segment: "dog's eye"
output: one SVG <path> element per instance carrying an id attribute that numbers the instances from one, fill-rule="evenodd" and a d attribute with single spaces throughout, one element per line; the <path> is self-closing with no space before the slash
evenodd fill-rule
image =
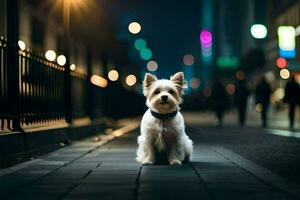
<path id="1" fill-rule="evenodd" d="M 170 90 L 168 91 L 170 94 L 174 94 L 175 93 L 174 90 Z"/>
<path id="2" fill-rule="evenodd" d="M 160 90 L 156 90 L 155 89 L 154 94 L 159 94 L 160 92 Z"/>

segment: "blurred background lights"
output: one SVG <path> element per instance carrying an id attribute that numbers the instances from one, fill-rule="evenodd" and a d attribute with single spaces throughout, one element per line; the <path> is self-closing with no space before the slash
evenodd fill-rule
<path id="1" fill-rule="evenodd" d="M 296 32 L 294 27 L 292 26 L 280 26 L 278 29 L 278 38 L 279 52 L 279 56 L 285 58 L 295 58 L 296 56 L 296 49 L 295 51 L 296 45 Z"/>
<path id="2" fill-rule="evenodd" d="M 211 88 L 209 87 L 205 87 L 203 91 L 203 95 L 206 97 L 210 97 L 212 92 Z"/>
<path id="3" fill-rule="evenodd" d="M 143 39 L 137 39 L 134 44 L 135 48 L 140 51 L 143 49 L 145 49 L 147 45 L 146 41 Z"/>
<path id="4" fill-rule="evenodd" d="M 193 89 L 198 89 L 200 86 L 201 81 L 199 80 L 201 79 L 197 78 L 193 77 L 195 78 L 191 78 L 189 82 L 190 87 Z"/>
<path id="5" fill-rule="evenodd" d="M 237 80 L 244 80 L 245 78 L 245 73 L 243 71 L 239 70 L 240 71 L 237 71 L 235 75 L 236 75 Z"/>
<path id="6" fill-rule="evenodd" d="M 63 55 L 59 55 L 57 58 L 57 62 L 60 66 L 64 66 L 66 63 L 66 57 Z"/>
<path id="7" fill-rule="evenodd" d="M 200 38 L 201 44 L 211 44 L 212 42 L 212 36 L 211 32 L 207 31 L 208 30 L 203 30 L 200 34 Z"/>
<path id="8" fill-rule="evenodd" d="M 263 106 L 261 103 L 257 103 L 259 104 L 256 104 L 255 108 L 257 112 L 262 112 Z"/>
<path id="9" fill-rule="evenodd" d="M 25 42 L 24 42 L 21 40 L 19 40 L 18 43 L 19 48 L 23 51 L 24 51 L 26 47 Z"/>
<path id="10" fill-rule="evenodd" d="M 287 66 L 287 62 L 285 58 L 283 58 L 279 57 L 278 59 L 277 57 L 276 63 L 277 67 L 282 69 L 286 67 Z"/>
<path id="11" fill-rule="evenodd" d="M 117 71 L 115 70 L 110 70 L 108 74 L 108 78 L 112 81 L 117 81 L 119 77 L 119 75 Z"/>
<path id="12" fill-rule="evenodd" d="M 147 69 L 150 71 L 156 71 L 158 69 L 158 65 L 156 61 L 152 60 L 150 61 L 148 61 L 147 65 Z"/>
<path id="13" fill-rule="evenodd" d="M 103 88 L 107 86 L 107 80 L 104 78 L 98 75 L 92 75 L 90 79 L 91 83 L 95 85 Z"/>
<path id="14" fill-rule="evenodd" d="M 290 71 L 287 69 L 281 69 L 280 72 L 280 77 L 283 79 L 288 79 L 290 76 Z"/>
<path id="15" fill-rule="evenodd" d="M 265 26 L 261 24 L 255 24 L 251 26 L 250 31 L 252 36 L 257 39 L 262 39 L 266 37 L 267 35 L 267 30 L 266 26 Z"/>
<path id="16" fill-rule="evenodd" d="M 231 83 L 230 83 L 226 85 L 226 90 L 229 95 L 233 95 L 235 91 L 235 85 Z"/>
<path id="17" fill-rule="evenodd" d="M 127 76 L 126 79 L 126 84 L 129 86 L 133 86 L 137 81 L 136 76 L 132 74 L 131 74 Z"/>
<path id="18" fill-rule="evenodd" d="M 45 54 L 45 58 L 50 61 L 54 61 L 56 59 L 56 55 L 55 51 L 51 50 L 47 50 Z"/>
<path id="19" fill-rule="evenodd" d="M 212 42 L 213 38 L 212 37 L 212 33 L 209 31 L 205 29 L 200 32 L 200 38 L 201 48 L 201 52 L 202 58 L 203 58 L 207 61 L 212 61 Z"/>
<path id="20" fill-rule="evenodd" d="M 73 71 L 75 71 L 76 67 L 76 65 L 75 64 L 71 64 L 70 66 L 70 70 Z"/>
<path id="21" fill-rule="evenodd" d="M 137 22 L 133 22 L 129 24 L 128 29 L 132 34 L 136 34 L 140 32 L 141 30 L 141 25 Z"/>
<path id="22" fill-rule="evenodd" d="M 140 52 L 140 55 L 143 60 L 150 60 L 152 57 L 152 51 L 150 49 L 144 48 L 146 49 L 142 49 Z"/>
<path id="23" fill-rule="evenodd" d="M 183 63 L 188 66 L 190 66 L 194 64 L 194 60 L 195 60 L 193 55 L 189 54 L 186 54 L 183 58 Z"/>

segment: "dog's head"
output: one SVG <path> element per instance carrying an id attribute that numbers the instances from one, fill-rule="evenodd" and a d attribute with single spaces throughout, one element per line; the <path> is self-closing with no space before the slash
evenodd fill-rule
<path id="1" fill-rule="evenodd" d="M 157 80 L 156 76 L 146 73 L 143 84 L 143 90 L 144 94 L 147 98 L 146 105 L 151 109 L 159 113 L 169 113 L 175 111 L 178 107 L 181 102 L 182 102 L 182 98 L 186 84 L 184 78 L 184 74 L 181 72 L 179 72 L 171 76 L 169 80 L 165 79 Z"/>

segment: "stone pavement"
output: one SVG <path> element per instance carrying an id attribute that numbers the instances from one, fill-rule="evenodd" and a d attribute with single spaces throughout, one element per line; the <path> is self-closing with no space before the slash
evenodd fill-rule
<path id="1" fill-rule="evenodd" d="M 219 200 L 223 199 L 238 200 L 263 200 L 270 199 L 274 200 L 297 199 L 298 189 L 280 179 L 270 172 L 264 170 L 252 163 L 222 147 L 215 147 L 196 141 L 192 162 L 181 166 L 168 166 L 164 165 L 154 166 L 142 166 L 135 161 L 136 141 L 138 129 L 103 145 L 91 140 L 85 140 L 58 150 L 40 158 L 6 169 L 0 170 L 0 198 L 4 200 L 9 199 L 36 199 L 40 200 L 55 199 L 102 199 L 115 199 L 130 200 L 139 199 L 143 200 L 158 199 L 202 199 Z"/>

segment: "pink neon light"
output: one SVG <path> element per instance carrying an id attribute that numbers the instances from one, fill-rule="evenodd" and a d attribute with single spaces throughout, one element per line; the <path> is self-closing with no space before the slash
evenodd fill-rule
<path id="1" fill-rule="evenodd" d="M 211 32 L 207 31 L 208 30 L 203 30 L 202 32 L 201 30 L 200 36 L 200 40 L 201 44 L 208 44 L 212 43 L 212 36 Z"/>

